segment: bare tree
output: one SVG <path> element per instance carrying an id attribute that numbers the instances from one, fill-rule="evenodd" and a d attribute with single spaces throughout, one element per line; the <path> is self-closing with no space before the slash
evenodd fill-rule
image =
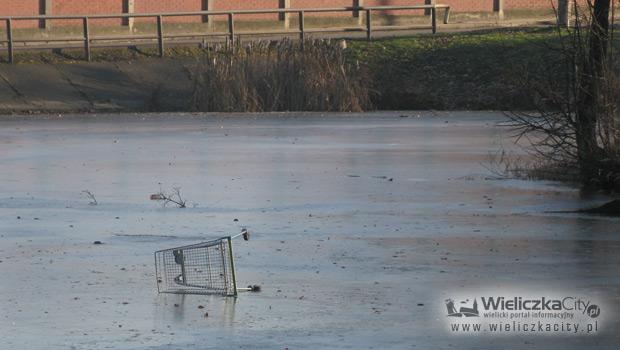
<path id="1" fill-rule="evenodd" d="M 156 194 L 151 196 L 152 199 L 159 200 L 163 201 L 163 205 L 166 206 L 170 204 L 174 204 L 179 208 L 186 208 L 187 204 L 186 200 L 182 197 L 181 192 L 181 187 L 174 187 L 170 193 L 166 193 L 161 190 Z"/>
<path id="2" fill-rule="evenodd" d="M 509 114 L 518 140 L 526 137 L 536 156 L 564 169 L 568 172 L 574 172 L 574 178 L 579 180 L 584 186 L 607 187 L 620 187 L 620 135 L 618 128 L 620 119 L 619 110 L 620 106 L 617 63 L 613 55 L 614 46 L 609 44 L 613 34 L 613 24 L 609 22 L 610 0 L 589 0 L 583 11 L 577 4 L 574 9 L 575 25 L 566 31 L 558 27 L 559 47 L 551 48 L 559 53 L 557 62 L 539 62 L 545 66 L 546 76 L 532 76 L 525 79 L 525 83 L 537 107 L 534 113 L 513 112 Z"/>
<path id="3" fill-rule="evenodd" d="M 594 0 L 594 4 L 588 0 L 588 6 L 590 22 L 589 26 L 587 54 L 583 58 L 578 77 L 581 83 L 578 91 L 576 136 L 577 148 L 582 180 L 587 184 L 592 179 L 596 178 L 597 163 L 601 161 L 602 153 L 597 141 L 597 126 L 601 110 L 600 96 L 603 91 L 609 40 L 609 26 L 610 0 Z M 575 1 L 576 14 L 579 14 L 577 5 Z M 580 25 L 579 19 L 575 22 Z"/>

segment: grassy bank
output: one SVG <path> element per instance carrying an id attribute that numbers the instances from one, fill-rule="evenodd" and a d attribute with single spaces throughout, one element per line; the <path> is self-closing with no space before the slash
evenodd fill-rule
<path id="1" fill-rule="evenodd" d="M 469 109 L 476 110 L 495 109 L 499 110 L 520 109 L 528 109 L 532 107 L 525 95 L 521 82 L 524 74 L 539 74 L 544 62 L 549 63 L 558 59 L 557 53 L 548 49 L 558 45 L 557 34 L 552 30 L 508 30 L 434 36 L 430 35 L 411 38 L 404 38 L 376 41 L 372 43 L 351 42 L 352 59 L 367 64 L 374 76 L 374 86 L 379 93 L 376 99 L 376 105 L 385 109 Z"/>
<path id="2" fill-rule="evenodd" d="M 520 29 L 516 30 L 493 30 L 477 32 L 413 36 L 404 38 L 381 39 L 368 43 L 363 40 L 349 40 L 345 52 L 346 59 L 352 67 L 362 67 L 365 73 L 363 82 L 369 90 L 375 109 L 502 110 L 520 110 L 533 108 L 523 83 L 527 75 L 548 75 L 560 55 L 549 48 L 558 47 L 557 33 L 550 29 Z M 82 52 L 78 50 L 62 50 L 54 53 L 46 52 L 35 53 L 19 52 L 17 58 L 19 65 L 43 63 L 58 65 L 67 64 L 89 65 L 82 61 Z M 97 62 L 136 62 L 155 58 L 157 54 L 155 48 L 127 49 L 94 49 L 92 58 Z M 182 64 L 210 57 L 214 49 L 190 47 L 173 47 L 166 50 L 166 56 L 179 59 Z M 10 69 L 9 65 L 2 64 L 3 69 Z"/>

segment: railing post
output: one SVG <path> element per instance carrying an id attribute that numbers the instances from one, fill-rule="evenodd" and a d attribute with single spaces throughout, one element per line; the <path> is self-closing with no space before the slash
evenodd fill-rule
<path id="1" fill-rule="evenodd" d="M 433 34 L 435 34 L 437 30 L 437 24 L 436 17 L 437 11 L 435 7 L 432 7 L 431 10 L 432 31 Z"/>
<path id="2" fill-rule="evenodd" d="M 446 7 L 444 10 L 444 24 L 449 24 L 450 14 L 451 10 L 450 7 Z"/>
<path id="3" fill-rule="evenodd" d="M 164 46 L 163 25 L 163 18 L 160 14 L 157 17 L 157 25 L 158 43 L 159 55 L 160 57 L 164 57 Z"/>
<path id="4" fill-rule="evenodd" d="M 372 10 L 368 9 L 366 11 L 366 27 L 367 37 L 367 41 L 371 41 L 372 39 Z"/>
<path id="5" fill-rule="evenodd" d="M 214 8 L 214 4 L 215 0 L 202 0 L 202 10 L 205 11 L 212 11 Z M 202 15 L 202 22 L 207 24 L 208 29 L 212 30 L 214 27 L 214 19 L 213 17 L 208 15 L 204 15 L 203 17 Z"/>
<path id="6" fill-rule="evenodd" d="M 504 18 L 504 0 L 494 0 L 493 3 L 493 10 L 497 15 L 498 20 L 503 20 Z"/>
<path id="7" fill-rule="evenodd" d="M 358 24 L 360 27 L 363 23 L 363 19 L 359 10 L 357 10 L 353 12 L 353 16 L 354 18 L 358 18 Z M 358 8 L 363 7 L 364 5 L 364 0 L 353 0 L 353 7 Z"/>
<path id="8" fill-rule="evenodd" d="M 279 20 L 284 22 L 284 26 L 285 30 L 290 28 L 290 14 L 287 12 L 280 12 L 278 18 L 279 16 Z M 289 9 L 290 7 L 290 0 L 279 0 L 279 9 Z"/>
<path id="9" fill-rule="evenodd" d="M 47 16 L 52 15 L 52 0 L 43 0 L 39 1 L 39 14 L 41 15 L 45 15 Z M 51 21 L 43 19 L 39 21 L 39 28 L 49 30 L 51 27 Z"/>
<path id="10" fill-rule="evenodd" d="M 558 5 L 558 25 L 562 27 L 569 27 L 571 24 L 571 17 L 574 4 L 572 0 L 559 0 Z"/>
<path id="11" fill-rule="evenodd" d="M 6 21 L 7 38 L 8 44 L 8 62 L 13 64 L 14 60 L 14 53 L 13 42 L 12 23 L 12 19 L 8 18 Z"/>
<path id="12" fill-rule="evenodd" d="M 234 45 L 235 41 L 235 37 L 234 18 L 234 13 L 229 13 L 228 15 L 229 39 L 231 46 Z"/>
<path id="13" fill-rule="evenodd" d="M 123 13 L 126 14 L 131 14 L 135 12 L 135 0 L 123 0 Z M 128 27 L 129 31 L 133 31 L 135 20 L 133 17 L 124 17 L 122 20 L 122 25 Z"/>
<path id="14" fill-rule="evenodd" d="M 304 11 L 299 11 L 299 23 L 300 39 L 302 51 L 304 49 L 305 45 L 305 20 Z"/>
<path id="15" fill-rule="evenodd" d="M 425 0 L 424 3 L 426 5 L 434 5 L 436 4 L 436 0 Z M 432 9 L 424 9 L 425 15 L 430 16 L 432 15 Z"/>
<path id="16" fill-rule="evenodd" d="M 85 59 L 90 62 L 91 60 L 90 36 L 89 29 L 89 21 L 88 17 L 84 17 L 83 20 L 83 29 L 84 41 Z"/>

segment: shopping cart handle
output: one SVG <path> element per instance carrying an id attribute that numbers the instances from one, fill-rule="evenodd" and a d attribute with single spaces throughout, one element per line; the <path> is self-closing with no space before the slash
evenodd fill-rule
<path id="1" fill-rule="evenodd" d="M 237 288 L 237 291 L 240 292 L 259 292 L 261 291 L 261 287 L 258 285 L 251 285 L 246 288 Z"/>
<path id="2" fill-rule="evenodd" d="M 242 236 L 245 241 L 249 241 L 250 235 L 249 231 L 246 229 L 242 229 L 241 233 L 231 237 L 231 239 L 234 239 L 239 237 Z"/>

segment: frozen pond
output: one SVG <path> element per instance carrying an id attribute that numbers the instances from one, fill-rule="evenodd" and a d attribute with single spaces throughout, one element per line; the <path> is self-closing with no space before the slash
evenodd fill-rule
<path id="1" fill-rule="evenodd" d="M 503 120 L 502 114 L 432 113 L 379 113 L 362 115 L 279 114 L 254 116 L 141 115 L 68 117 L 2 117 L 0 127 L 0 349 L 63 349 L 346 348 L 458 349 L 462 348 L 617 349 L 620 344 L 620 233 L 619 219 L 584 215 L 545 212 L 574 209 L 600 203 L 606 198 L 581 196 L 577 190 L 546 182 L 493 180 L 482 165 L 491 153 L 510 143 L 497 123 Z M 495 286 L 504 288 L 532 286 L 579 291 L 608 300 L 606 329 L 594 336 L 459 336 L 448 333 L 441 310 L 444 300 L 462 289 Z M 238 233 L 243 225 L 255 234 L 250 242 L 234 242 L 239 284 L 260 284 L 263 291 L 234 298 L 156 294 L 153 251 Z M 191 206 L 180 209 L 149 200 L 151 194 L 178 186 Z M 99 205 L 91 205 L 83 190 L 93 192 Z"/>

